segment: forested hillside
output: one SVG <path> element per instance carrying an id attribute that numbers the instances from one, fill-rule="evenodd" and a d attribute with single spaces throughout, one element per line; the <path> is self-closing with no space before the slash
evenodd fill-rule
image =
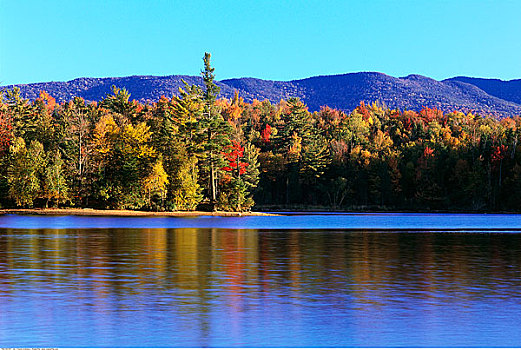
<path id="1" fill-rule="evenodd" d="M 515 81 L 503 82 L 490 88 L 491 81 L 485 80 L 486 84 L 482 84 L 480 79 L 467 78 L 456 78 L 440 81 L 417 75 L 397 78 L 380 73 L 368 72 L 360 72 L 340 75 L 322 76 L 290 81 L 272 81 L 250 78 L 231 79 L 215 82 L 220 89 L 218 97 L 232 99 L 235 91 L 249 104 L 255 99 L 262 101 L 266 99 L 275 105 L 282 99 L 286 100 L 291 97 L 298 97 L 307 105 L 310 111 L 319 111 L 322 105 L 348 112 L 352 111 L 362 101 L 369 103 L 377 101 L 392 109 L 405 109 L 419 111 L 424 107 L 437 108 L 445 112 L 450 112 L 456 110 L 503 117 L 521 114 L 521 85 Z M 172 75 L 160 77 L 150 76 L 135 76 L 120 78 L 81 78 L 66 82 L 55 82 L 19 85 L 22 97 L 34 101 L 39 95 L 40 91 L 45 91 L 51 95 L 59 102 L 65 102 L 77 97 L 81 97 L 88 101 L 100 101 L 110 94 L 113 85 L 127 90 L 133 98 L 142 103 L 157 102 L 163 95 L 169 98 L 174 95 L 178 96 L 178 89 L 184 86 L 183 80 L 203 88 L 204 83 L 201 77 Z M 10 90 L 16 86 L 7 86 Z"/>
<path id="2" fill-rule="evenodd" d="M 362 103 L 349 112 L 326 107 L 312 113 L 299 98 L 290 98 L 273 103 L 268 100 L 247 102 L 237 93 L 231 98 L 219 98 L 219 86 L 215 84 L 210 56 L 206 54 L 201 87 L 189 83 L 180 90 L 177 96 L 160 98 L 157 102 L 142 103 L 131 99 L 127 90 L 116 87 L 99 102 L 89 102 L 79 96 L 58 104 L 54 97 L 43 91 L 32 101 L 22 98 L 17 88 L 4 92 L 0 105 L 0 202 L 3 207 L 63 206 L 160 210 L 192 210 L 197 208 L 245 211 L 254 208 L 290 208 L 323 207 L 338 209 L 354 209 L 367 208 L 421 210 L 438 209 L 461 210 L 498 210 L 521 211 L 521 174 L 520 117 L 497 118 L 468 112 L 454 111 L 445 113 L 435 108 L 424 108 L 418 112 Z"/>
<path id="3" fill-rule="evenodd" d="M 521 79 L 517 79 L 508 81 L 504 81 L 499 79 L 489 79 L 465 77 L 455 77 L 450 79 L 445 80 L 444 82 L 461 82 L 473 85 L 484 91 L 488 94 L 499 98 L 508 101 L 513 102 L 517 104 L 521 104 Z"/>

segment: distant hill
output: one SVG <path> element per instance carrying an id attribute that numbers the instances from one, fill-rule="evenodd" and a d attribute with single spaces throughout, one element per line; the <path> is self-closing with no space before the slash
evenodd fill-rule
<path id="1" fill-rule="evenodd" d="M 248 103 L 255 99 L 276 102 L 289 97 L 298 97 L 306 103 L 311 111 L 319 110 L 321 106 L 325 106 L 350 111 L 362 101 L 368 102 L 379 101 L 392 108 L 419 110 L 424 107 L 436 107 L 446 111 L 458 110 L 503 116 L 521 115 L 521 80 L 506 81 L 463 77 L 457 77 L 441 81 L 418 75 L 414 75 L 398 78 L 375 72 L 362 72 L 337 75 L 312 77 L 305 79 L 289 81 L 273 81 L 251 78 L 228 79 L 218 82 L 222 97 L 231 98 L 236 90 Z M 59 101 L 65 101 L 79 95 L 87 100 L 100 100 L 110 93 L 111 86 L 124 87 L 131 93 L 131 98 L 144 102 L 156 101 L 162 96 L 170 97 L 178 92 L 178 88 L 183 86 L 182 79 L 189 84 L 203 85 L 201 77 L 173 75 L 171 76 L 135 76 L 116 78 L 80 78 L 65 82 L 53 82 L 16 85 L 20 88 L 24 98 L 35 99 L 41 90 L 45 90 Z M 2 88 L 13 88 L 12 84 Z"/>
<path id="2" fill-rule="evenodd" d="M 500 98 L 504 100 L 516 103 L 521 105 L 521 79 L 512 80 L 508 81 L 504 81 L 499 79 L 491 79 L 477 78 L 465 77 L 461 76 L 445 80 L 445 82 L 457 81 L 466 83 L 471 84 L 479 88 L 484 91 L 490 95 Z"/>

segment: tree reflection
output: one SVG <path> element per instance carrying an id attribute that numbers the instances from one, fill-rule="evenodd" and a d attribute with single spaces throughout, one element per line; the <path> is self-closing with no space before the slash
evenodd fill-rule
<path id="1" fill-rule="evenodd" d="M 427 327 L 430 321 L 443 316 L 442 306 L 455 300 L 468 302 L 485 298 L 521 298 L 521 239 L 520 235 L 451 232 L 331 231 L 200 229 L 110 229 L 36 230 L 0 229 L 0 298 L 5 301 L 8 295 L 27 295 L 31 298 L 54 296 L 54 307 L 68 307 L 74 309 L 78 316 L 90 315 L 90 323 L 101 332 L 109 332 L 128 311 L 138 321 L 143 321 L 160 314 L 172 335 L 190 330 L 198 346 L 212 346 L 216 329 L 240 345 L 249 330 L 270 320 L 291 318 L 293 322 L 302 323 L 322 309 L 349 314 L 353 324 L 366 324 L 369 312 L 383 312 L 391 305 L 420 309 L 424 318 L 416 325 Z M 54 313 L 47 313 L 44 323 L 52 322 Z M 0 308 L 2 313 L 9 305 L 4 303 Z"/>

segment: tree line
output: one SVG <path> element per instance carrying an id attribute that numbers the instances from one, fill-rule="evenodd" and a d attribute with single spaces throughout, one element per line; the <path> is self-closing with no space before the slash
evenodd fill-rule
<path id="1" fill-rule="evenodd" d="M 86 102 L 81 97 L 59 104 L 44 91 L 32 102 L 21 98 L 19 89 L 5 90 L 0 97 L 0 205 L 4 207 L 28 207 L 67 206 L 120 209 L 169 210 L 210 210 L 247 211 L 255 205 L 260 208 L 402 209 L 409 210 L 498 210 L 519 211 L 521 207 L 521 150 L 519 145 L 521 117 L 500 119 L 455 111 L 448 113 L 430 107 L 417 111 L 390 109 L 378 103 L 361 104 L 349 113 L 326 107 L 312 114 L 301 100 L 292 97 L 274 104 L 267 100 L 247 103 L 236 93 L 233 99 L 217 99 L 218 91 L 209 53 L 204 56 L 203 86 L 187 85 L 171 98 L 161 97 L 157 103 L 140 103 L 132 99 L 126 90 L 113 87 L 112 93 L 99 102 Z"/>

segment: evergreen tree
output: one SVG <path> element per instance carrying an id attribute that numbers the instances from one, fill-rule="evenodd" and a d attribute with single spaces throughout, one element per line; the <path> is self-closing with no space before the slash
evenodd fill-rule
<path id="1" fill-rule="evenodd" d="M 189 157 L 195 156 L 201 158 L 204 150 L 201 145 L 204 138 L 201 122 L 205 108 L 205 104 L 203 101 L 203 93 L 199 86 L 195 85 L 188 86 L 183 80 L 186 89 L 179 89 L 179 96 L 174 98 L 175 104 L 173 110 L 175 118 L 173 122 L 176 127 L 179 140 L 187 150 Z"/>
<path id="2" fill-rule="evenodd" d="M 154 112 L 157 123 L 160 127 L 154 131 L 158 149 L 164 156 L 165 170 L 170 179 L 168 189 L 166 207 L 175 210 L 194 210 L 202 199 L 202 189 L 198 182 L 198 171 L 199 158 L 203 158 L 203 150 L 201 144 L 202 134 L 201 123 L 204 107 L 202 90 L 196 85 L 189 86 L 185 82 L 185 89 L 179 89 L 179 96 L 174 96 L 171 102 L 162 99 L 157 105 L 159 110 Z"/>
<path id="3" fill-rule="evenodd" d="M 32 139 L 36 138 L 34 136 L 37 126 L 37 113 L 34 111 L 32 106 L 27 99 L 23 99 L 20 95 L 20 89 L 16 87 L 11 90 L 6 90 L 4 93 L 4 100 L 7 107 L 7 112 L 12 121 L 13 133 L 15 137 L 22 137 Z"/>
<path id="4" fill-rule="evenodd" d="M 203 118 L 201 122 L 204 135 L 202 142 L 206 156 L 205 159 L 205 170 L 207 175 L 210 205 L 211 209 L 215 208 L 218 190 L 217 186 L 218 182 L 218 169 L 224 165 L 223 159 L 221 153 L 225 145 L 229 144 L 229 140 L 228 135 L 230 131 L 230 126 L 222 117 L 218 108 L 215 104 L 216 98 L 220 90 L 214 81 L 214 68 L 211 67 L 210 61 L 211 55 L 205 52 L 204 61 L 204 68 L 201 73 L 204 81 L 205 89 L 203 94 L 204 106 Z"/>
<path id="5" fill-rule="evenodd" d="M 138 104 L 134 101 L 129 101 L 130 97 L 130 93 L 124 88 L 117 88 L 116 86 L 112 86 L 112 94 L 108 94 L 100 103 L 100 107 L 104 108 L 108 110 L 113 113 L 115 120 L 119 126 L 122 126 L 128 123 L 128 122 L 135 123 L 143 121 L 139 112 Z"/>

